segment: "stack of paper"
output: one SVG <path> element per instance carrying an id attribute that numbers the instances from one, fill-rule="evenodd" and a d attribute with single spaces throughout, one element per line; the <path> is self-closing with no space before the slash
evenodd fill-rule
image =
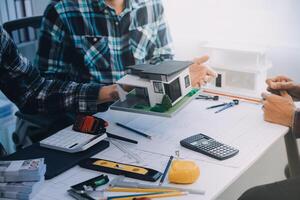
<path id="1" fill-rule="evenodd" d="M 11 161 L 0 161 L 0 197 L 8 199 L 17 199 L 24 200 L 31 199 L 37 192 L 43 183 L 44 181 L 44 177 L 46 170 L 46 166 L 44 163 L 44 158 L 38 159 L 25 160 Z"/>

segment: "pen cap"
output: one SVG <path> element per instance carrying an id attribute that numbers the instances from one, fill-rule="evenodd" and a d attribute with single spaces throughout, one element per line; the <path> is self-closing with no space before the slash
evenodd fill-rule
<path id="1" fill-rule="evenodd" d="M 199 178 L 200 174 L 200 170 L 196 163 L 194 161 L 180 160 L 175 160 L 172 162 L 171 169 L 170 167 L 168 178 L 170 183 L 183 184 L 189 184 L 193 183 Z"/>

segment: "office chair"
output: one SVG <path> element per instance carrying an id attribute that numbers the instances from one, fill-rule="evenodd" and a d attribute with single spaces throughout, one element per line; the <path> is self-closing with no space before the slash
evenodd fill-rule
<path id="1" fill-rule="evenodd" d="M 287 154 L 288 162 L 288 164 L 285 168 L 285 174 L 286 178 L 297 177 L 295 176 L 300 176 L 300 159 L 298 147 L 297 143 L 297 139 L 299 139 L 300 137 L 300 133 L 298 133 L 290 129 L 288 133 L 284 136 Z"/>
<path id="2" fill-rule="evenodd" d="M 16 150 L 23 148 L 41 140 L 53 133 L 64 128 L 73 123 L 73 116 L 69 114 L 63 114 L 59 113 L 55 115 L 45 115 L 41 114 L 33 115 L 24 114 L 19 111 L 14 114 L 18 117 L 17 118 L 16 130 L 13 134 L 13 140 L 16 146 Z M 23 56 L 27 57 L 32 63 L 34 60 L 37 48 L 38 35 L 42 20 L 42 16 L 34 16 L 15 20 L 4 23 L 3 27 L 14 40 L 15 33 L 22 29 L 25 30 L 34 30 L 35 36 L 33 40 L 29 40 L 27 36 L 27 40 L 17 44 L 18 47 Z"/>
<path id="3" fill-rule="evenodd" d="M 17 44 L 18 47 L 23 56 L 24 56 L 32 62 L 34 61 L 36 49 L 37 49 L 37 39 L 38 31 L 40 27 L 42 19 L 42 16 L 35 16 L 33 17 L 28 17 L 15 20 L 9 21 L 3 24 L 3 27 Z M 20 41 L 20 34 L 19 30 L 23 30 L 21 29 L 25 30 L 26 36 L 25 41 Z M 30 33 L 31 35 L 28 34 Z"/>

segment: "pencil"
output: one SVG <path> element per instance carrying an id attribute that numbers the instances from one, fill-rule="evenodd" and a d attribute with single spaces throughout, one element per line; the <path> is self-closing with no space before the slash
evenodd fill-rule
<path id="1" fill-rule="evenodd" d="M 135 192 L 133 193 L 145 192 L 149 193 L 156 192 L 178 192 L 178 190 L 174 189 L 158 188 L 160 187 L 156 188 L 128 188 L 124 187 L 126 188 L 120 187 L 110 187 L 106 189 L 106 191 L 111 192 Z"/>
<path id="2" fill-rule="evenodd" d="M 135 144 L 138 144 L 138 141 L 127 138 L 125 138 L 121 136 L 116 135 L 108 132 L 106 132 L 107 136 L 108 137 L 123 141 Z"/>
<path id="3" fill-rule="evenodd" d="M 219 107 L 224 106 L 228 103 L 222 103 L 224 104 L 220 104 L 208 107 L 205 109 L 210 109 Z"/>
<path id="4" fill-rule="evenodd" d="M 166 176 L 170 166 L 173 159 L 173 156 L 170 156 L 169 160 L 167 164 L 163 174 L 159 184 L 159 186 L 161 186 Z"/>
<path id="5" fill-rule="evenodd" d="M 117 125 L 123 128 L 124 128 L 133 132 L 149 139 L 151 139 L 151 136 L 146 134 L 142 132 L 132 128 L 120 123 L 116 122 L 116 126 Z"/>
<path id="6" fill-rule="evenodd" d="M 189 193 L 187 192 L 162 192 L 157 193 L 151 193 L 137 194 L 131 195 L 117 196 L 107 197 L 107 200 L 133 200 L 137 198 L 152 198 L 150 199 L 158 198 L 171 197 L 187 195 Z"/>

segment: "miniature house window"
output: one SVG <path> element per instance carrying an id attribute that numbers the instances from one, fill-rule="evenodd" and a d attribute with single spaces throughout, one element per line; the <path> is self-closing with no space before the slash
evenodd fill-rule
<path id="1" fill-rule="evenodd" d="M 153 82 L 154 92 L 157 93 L 163 93 L 163 87 L 161 82 Z"/>
<path id="2" fill-rule="evenodd" d="M 218 87 L 222 87 L 222 74 L 218 74 L 217 79 L 216 77 L 216 82 L 215 86 Z"/>
<path id="3" fill-rule="evenodd" d="M 190 86 L 190 82 L 189 75 L 187 75 L 187 77 L 186 75 L 184 79 L 185 81 L 185 86 L 186 88 Z"/>
<path id="4" fill-rule="evenodd" d="M 179 78 L 176 79 L 169 84 L 164 84 L 165 90 L 165 94 L 168 95 L 172 102 L 172 103 L 176 101 L 176 100 L 182 96 L 180 84 Z"/>

